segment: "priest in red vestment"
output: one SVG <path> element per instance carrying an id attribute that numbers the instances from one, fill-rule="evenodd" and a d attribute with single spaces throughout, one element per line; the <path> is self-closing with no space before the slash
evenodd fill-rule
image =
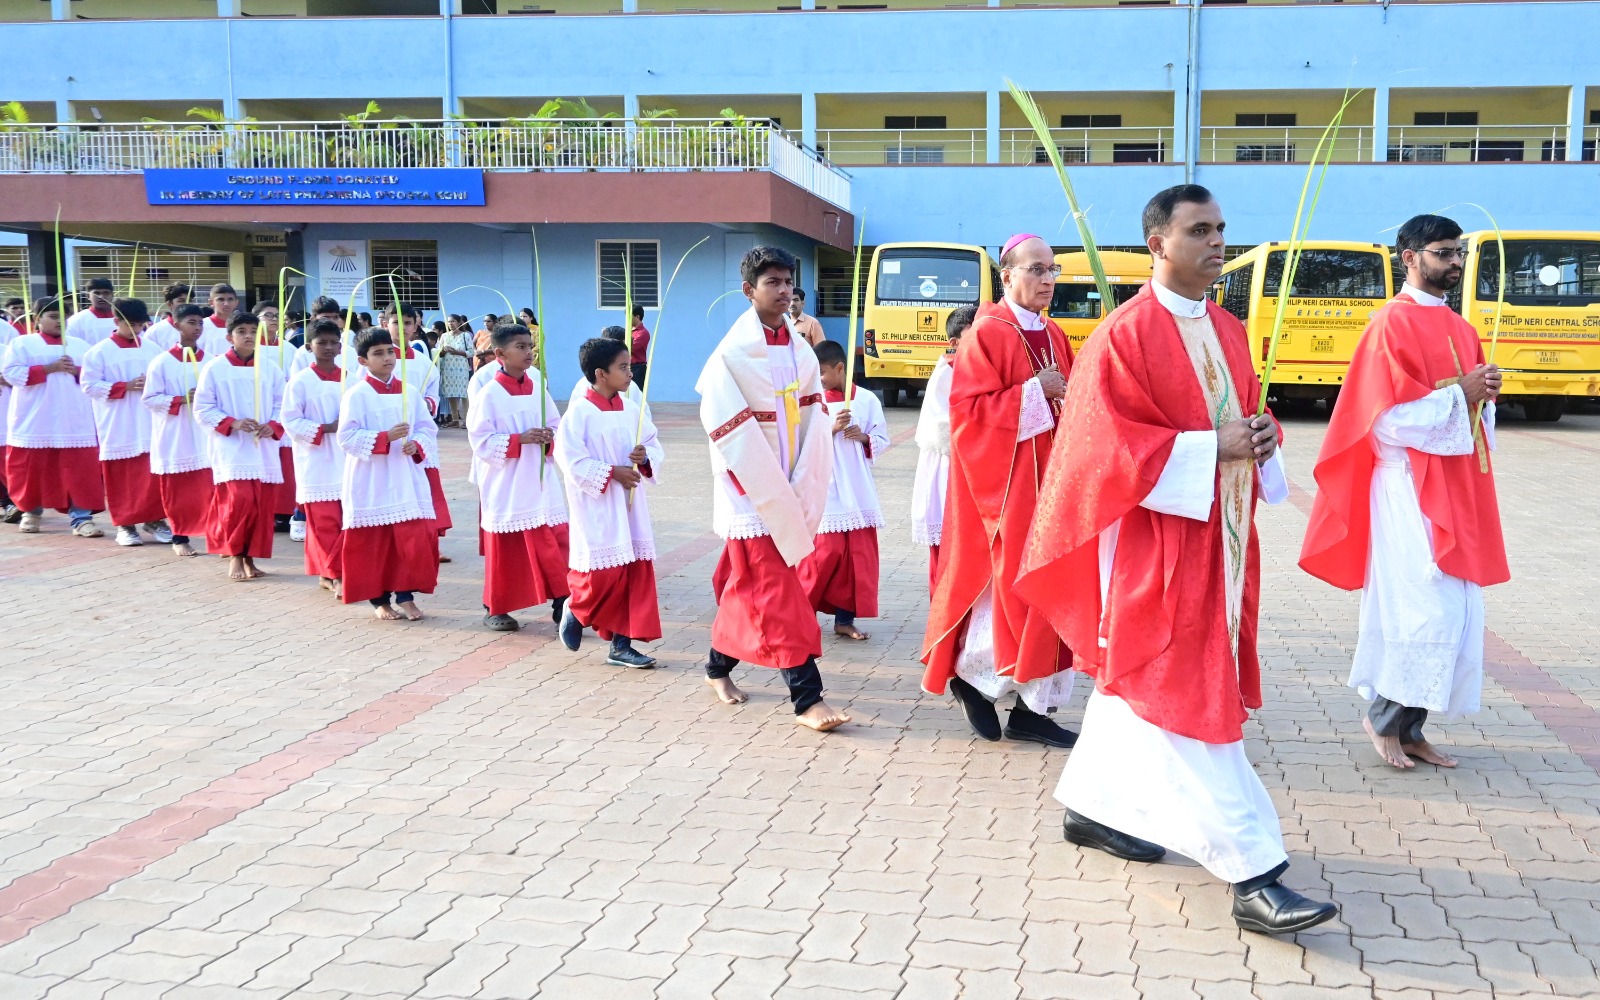
<path id="1" fill-rule="evenodd" d="M 995 701 L 1009 693 L 1016 696 L 1003 733 L 1007 738 L 1066 748 L 1073 746 L 1076 736 L 1048 716 L 1070 699 L 1072 655 L 1043 616 L 1018 600 L 1012 589 L 1057 425 L 1057 415 L 1073 356 L 1064 333 L 1046 315 L 1059 271 L 1050 246 L 1037 236 L 1022 234 L 1007 240 L 1000 258 L 1003 301 L 983 304 L 961 343 L 950 386 L 950 464 L 939 566 L 922 654 L 926 669 L 922 685 L 930 694 L 953 693 L 976 735 L 992 741 L 1002 737 Z"/>
<path id="2" fill-rule="evenodd" d="M 1288 496 L 1272 418 L 1255 416 L 1261 391 L 1242 324 L 1205 297 L 1222 268 L 1225 225 L 1220 208 L 1205 187 L 1182 185 L 1157 193 L 1144 210 L 1143 227 L 1154 261 L 1153 280 L 1095 331 L 1076 358 L 1038 508 L 1014 588 L 1021 600 L 1045 614 L 1075 653 L 1075 666 L 1095 678 L 1079 740 L 1054 794 L 1066 808 L 1064 832 L 1068 841 L 1128 860 L 1157 861 L 1170 847 L 1233 885 L 1233 914 L 1240 927 L 1261 933 L 1292 933 L 1330 919 L 1337 907 L 1308 899 L 1277 881 L 1288 866 L 1278 814 L 1243 750 L 1242 723 L 1262 703 L 1256 640 L 1260 560 L 1252 525 L 1257 495 L 1276 503 Z"/>
<path id="3" fill-rule="evenodd" d="M 1493 449 L 1494 401 L 1502 381 L 1498 368 L 1485 363 L 1478 334 L 1444 299 L 1460 283 L 1464 268 L 1460 225 L 1442 216 L 1422 215 L 1410 220 L 1398 230 L 1397 251 L 1408 275 L 1402 292 L 1375 314 L 1353 356 L 1314 473 L 1319 487 L 1299 564 L 1313 575 L 1345 590 L 1362 589 L 1358 639 L 1349 683 L 1371 703 L 1364 726 L 1382 759 L 1396 768 L 1413 768 L 1412 757 L 1447 768 L 1457 763 L 1422 737 L 1422 725 L 1430 711 L 1456 715 L 1478 710 L 1482 683 L 1484 610 L 1481 588 L 1509 580 L 1489 451 Z"/>

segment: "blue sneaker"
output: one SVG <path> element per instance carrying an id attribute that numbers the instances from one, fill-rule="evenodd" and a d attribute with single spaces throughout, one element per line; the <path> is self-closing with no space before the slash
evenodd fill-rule
<path id="1" fill-rule="evenodd" d="M 562 642 L 570 651 L 577 651 L 580 647 L 582 642 L 584 627 L 576 618 L 569 607 L 564 607 L 559 628 L 559 635 Z"/>

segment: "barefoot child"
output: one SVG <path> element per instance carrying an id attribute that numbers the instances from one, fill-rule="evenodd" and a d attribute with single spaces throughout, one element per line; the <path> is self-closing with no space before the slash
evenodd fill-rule
<path id="1" fill-rule="evenodd" d="M 195 396 L 195 409 L 202 423 L 214 432 L 210 444 L 216 494 L 212 529 L 207 533 L 207 550 L 230 558 L 229 577 L 235 581 L 255 580 L 267 574 L 256 566 L 255 560 L 271 558 L 274 526 L 273 500 L 282 476 L 279 442 L 285 430 L 273 416 L 280 410 L 282 381 L 271 359 L 255 356 L 257 321 L 253 313 L 235 313 L 228 325 L 229 351 L 203 366 Z"/>
<path id="2" fill-rule="evenodd" d="M 145 302 L 135 299 L 116 299 L 112 305 L 116 330 L 107 338 L 91 346 L 86 353 L 79 385 L 92 402 L 99 440 L 99 454 L 109 516 L 115 528 L 118 546 L 142 546 L 141 526 L 161 545 L 172 542 L 172 531 L 164 521 L 159 486 L 150 466 L 151 415 L 141 401 L 148 367 L 160 350 L 141 338 L 150 321 Z"/>
<path id="3" fill-rule="evenodd" d="M 335 363 L 341 348 L 342 329 L 337 321 L 320 318 L 312 323 L 305 338 L 315 362 L 294 376 L 287 387 L 280 419 L 293 443 L 297 503 L 305 515 L 305 573 L 319 577 L 319 586 L 338 595 L 338 583 L 342 576 L 342 536 L 343 514 L 340 502 L 346 456 L 336 440 L 341 397 L 341 370 Z"/>
<path id="4" fill-rule="evenodd" d="M 880 402 L 870 391 L 858 391 L 847 406 L 843 390 L 847 373 L 844 348 L 836 342 L 824 339 L 815 348 L 826 402 L 833 417 L 832 473 L 825 510 L 812 551 L 797 567 L 800 581 L 815 611 L 833 614 L 835 634 L 858 641 L 869 637 L 855 626 L 855 618 L 878 616 L 879 554 L 877 532 L 884 522 L 871 470 L 876 458 L 890 445 L 888 429 Z"/>
<path id="5" fill-rule="evenodd" d="M 192 536 L 204 536 L 211 528 L 215 491 L 206 428 L 195 418 L 194 399 L 200 367 L 212 359 L 197 348 L 204 321 L 203 308 L 194 304 L 177 305 L 169 322 L 178 341 L 171 349 L 157 354 L 147 367 L 142 402 L 151 414 L 150 470 L 157 483 L 164 519 L 172 532 L 173 551 L 179 558 L 197 555 L 189 542 Z"/>
<path id="6" fill-rule="evenodd" d="M 742 288 L 752 306 L 734 324 L 705 365 L 696 387 L 702 398 L 701 419 L 709 438 L 714 482 L 714 529 L 726 542 L 711 584 L 718 603 L 705 679 L 722 702 L 735 705 L 748 699 L 729 676 L 740 659 L 782 670 L 798 724 L 827 732 L 850 720 L 847 714 L 827 706 L 816 659 L 821 653 L 820 630 L 795 568 L 811 552 L 826 502 L 831 465 L 831 423 L 824 404 L 816 357 L 804 339 L 793 336 L 786 315 L 791 304 L 797 260 L 781 247 L 759 246 L 747 252 L 741 262 Z"/>
<path id="7" fill-rule="evenodd" d="M 937 578 L 951 450 L 950 421 L 950 389 L 954 363 L 961 336 L 975 322 L 976 306 L 962 306 L 953 310 L 945 324 L 949 346 L 936 364 L 925 389 L 915 437 L 919 453 L 912 491 L 912 533 L 914 542 L 929 547 L 929 591 L 932 595 Z"/>
<path id="8" fill-rule="evenodd" d="M 578 649 L 585 626 L 610 643 L 608 664 L 644 668 L 655 667 L 656 660 L 632 648 L 632 640 L 656 641 L 662 637 L 654 569 L 655 550 L 643 481 L 653 482 L 664 455 L 653 424 L 625 395 L 633 380 L 628 345 L 609 339 L 590 339 L 579 348 L 579 361 L 590 385 L 582 397 L 574 395 L 556 433 L 555 458 L 563 475 L 572 524 L 568 580 L 571 592 L 561 624 L 561 640 L 571 650 Z"/>
<path id="9" fill-rule="evenodd" d="M 501 324 L 494 329 L 493 342 L 498 370 L 479 391 L 468 412 L 468 435 L 473 451 L 473 479 L 480 491 L 485 568 L 483 602 L 486 613 L 484 624 L 492 630 L 511 631 L 521 627 L 509 612 L 552 601 L 552 619 L 559 623 L 568 593 L 568 515 L 558 468 L 549 455 L 560 415 L 533 365 L 535 354 L 532 332 L 520 324 Z"/>
<path id="10" fill-rule="evenodd" d="M 440 384 L 438 371 L 427 354 L 418 350 L 414 342 L 420 341 L 421 314 L 415 307 L 405 304 L 400 305 L 401 314 L 397 314 L 392 303 L 382 314 L 384 325 L 397 348 L 404 352 L 403 362 L 397 363 L 394 376 L 408 380 L 413 392 L 425 401 L 428 419 L 414 429 L 425 456 L 422 467 L 429 483 L 438 534 L 441 539 L 453 524 L 443 489 L 439 463 L 437 437 L 438 427 L 432 418 L 437 414 L 440 397 Z M 441 563 L 450 561 L 448 557 L 441 557 Z"/>
<path id="11" fill-rule="evenodd" d="M 91 514 L 104 509 L 104 492 L 97 454 L 97 436 L 92 407 L 78 385 L 81 364 L 90 345 L 62 333 L 59 306 L 55 300 L 36 301 L 31 333 L 16 338 L 6 349 L 2 375 L 10 386 L 6 480 L 15 506 L 22 512 L 20 532 L 38 533 L 45 506 L 68 513 L 74 535 L 88 539 L 104 535 L 94 523 Z"/>
<path id="12" fill-rule="evenodd" d="M 387 330 L 369 328 L 359 337 L 356 348 L 363 375 L 346 389 L 341 405 L 336 439 L 345 453 L 341 493 L 343 515 L 342 600 L 347 604 L 368 600 L 378 620 L 422 620 L 423 614 L 413 599 L 416 592 L 433 593 L 438 576 L 438 539 L 428 481 L 422 467 L 427 455 L 414 429 L 432 421 L 422 394 L 404 387 L 395 369 L 400 354 Z"/>

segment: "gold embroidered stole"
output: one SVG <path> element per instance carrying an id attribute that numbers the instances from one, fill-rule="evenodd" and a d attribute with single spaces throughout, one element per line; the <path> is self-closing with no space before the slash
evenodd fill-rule
<path id="1" fill-rule="evenodd" d="M 1233 654 L 1237 657 L 1249 536 L 1251 525 L 1249 510 L 1254 471 L 1252 461 L 1246 460 L 1219 462 L 1220 509 L 1223 531 L 1226 617 Z M 1242 410 L 1222 347 L 1209 317 L 1189 318 L 1174 316 L 1181 338 L 1206 401 L 1207 409 L 1214 429 L 1241 417 Z"/>

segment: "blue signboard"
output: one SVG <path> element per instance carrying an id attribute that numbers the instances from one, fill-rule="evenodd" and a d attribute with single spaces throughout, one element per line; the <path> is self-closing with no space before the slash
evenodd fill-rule
<path id="1" fill-rule="evenodd" d="M 329 169 L 146 169 L 143 176 L 150 205 L 313 206 L 433 206 L 446 207 L 486 205 L 482 170 L 455 168 Z"/>

